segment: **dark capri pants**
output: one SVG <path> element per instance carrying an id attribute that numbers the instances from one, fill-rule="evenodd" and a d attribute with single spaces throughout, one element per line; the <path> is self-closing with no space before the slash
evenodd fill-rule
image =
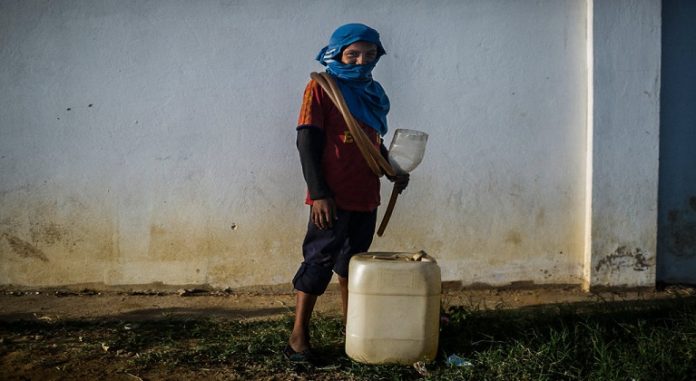
<path id="1" fill-rule="evenodd" d="M 310 215 L 307 232 L 302 246 L 304 259 L 293 280 L 294 289 L 313 295 L 320 295 L 324 293 L 332 277 L 332 271 L 342 277 L 348 277 L 348 267 L 350 259 L 356 253 L 366 252 L 370 247 L 374 234 L 376 223 L 377 211 L 365 212 L 346 211 L 337 209 L 337 217 L 331 229 L 321 230 L 312 223 Z"/>

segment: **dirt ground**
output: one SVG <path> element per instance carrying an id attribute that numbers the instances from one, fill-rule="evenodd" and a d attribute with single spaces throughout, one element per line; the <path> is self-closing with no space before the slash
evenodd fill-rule
<path id="1" fill-rule="evenodd" d="M 98 346 L 102 332 L 86 331 L 79 337 L 65 337 L 64 333 L 41 332 L 29 334 L 14 332 L 12 327 L 24 322 L 33 323 L 115 322 L 127 330 L 133 322 L 144 325 L 175 319 L 221 319 L 225 321 L 243 321 L 290 317 L 295 305 L 293 291 L 285 287 L 258 287 L 235 290 L 218 290 L 194 288 L 175 288 L 155 285 L 150 287 L 126 288 L 87 287 L 83 286 L 55 289 L 31 289 L 12 287 L 0 288 L 0 379 L 16 380 L 45 379 L 50 380 L 89 379 L 138 380 L 151 379 L 198 380 L 249 379 L 229 369 L 178 370 L 174 373 L 156 368 L 135 376 L 127 365 L 129 353 L 111 354 L 109 347 Z M 548 286 L 519 285 L 503 288 L 468 288 L 448 287 L 443 290 L 442 304 L 445 309 L 451 306 L 465 306 L 477 309 L 500 309 L 553 304 L 671 298 L 677 296 L 694 296 L 694 288 L 671 287 L 662 291 L 648 290 L 623 290 L 586 293 L 576 286 Z M 326 316 L 338 316 L 340 312 L 340 297 L 336 286 L 332 285 L 324 296 L 319 299 L 315 311 Z M 88 353 L 102 353 L 110 355 L 86 357 L 75 351 L 93 341 L 97 343 Z M 291 379 L 330 379 L 330 378 L 295 376 Z M 262 378 L 267 379 L 287 379 L 287 374 Z M 104 325 L 103 331 L 113 330 L 114 323 Z"/>
<path id="2" fill-rule="evenodd" d="M 278 318 L 292 312 L 295 304 L 293 291 L 289 288 L 275 286 L 246 288 L 238 290 L 219 290 L 199 288 L 177 288 L 156 285 L 149 287 L 128 288 L 81 287 L 32 289 L 13 287 L 0 288 L 0 321 L 33 320 L 37 319 L 45 321 L 108 319 L 123 320 L 153 320 L 177 317 L 199 317 L 233 319 L 240 320 Z M 600 292 L 583 292 L 579 286 L 569 285 L 552 286 L 514 285 L 509 287 L 493 288 L 476 288 L 444 287 L 442 298 L 443 307 L 461 305 L 483 309 L 515 308 L 547 304 L 604 301 L 616 301 L 665 298 L 680 293 L 691 293 L 690 289 L 672 287 L 662 291 L 649 289 L 627 290 L 607 290 Z M 340 298 L 336 285 L 331 285 L 324 296 L 320 297 L 315 309 L 318 313 L 331 315 L 340 313 Z"/>

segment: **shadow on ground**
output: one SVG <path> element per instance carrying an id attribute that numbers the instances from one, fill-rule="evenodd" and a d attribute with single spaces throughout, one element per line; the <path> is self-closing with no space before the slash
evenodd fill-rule
<path id="1" fill-rule="evenodd" d="M 68 319 L 64 321 L 75 321 L 94 320 L 107 321 L 111 320 L 122 321 L 142 321 L 172 319 L 176 320 L 187 319 L 228 319 L 239 320 L 274 317 L 289 311 L 284 307 L 258 308 L 201 308 L 171 307 L 169 308 L 158 308 L 136 309 L 124 313 L 112 314 L 84 319 Z M 50 323 L 58 319 L 50 316 L 27 312 L 16 312 L 14 313 L 0 313 L 0 321 L 10 322 L 14 321 L 25 320 L 43 321 Z"/>

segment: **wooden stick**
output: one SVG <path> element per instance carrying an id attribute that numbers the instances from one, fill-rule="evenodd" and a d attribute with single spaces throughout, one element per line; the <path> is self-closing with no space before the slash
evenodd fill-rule
<path id="1" fill-rule="evenodd" d="M 386 210 L 381 223 L 376 234 L 381 238 L 386 228 L 392 214 L 399 193 L 396 190 L 396 184 L 395 184 L 391 194 L 391 196 Z"/>

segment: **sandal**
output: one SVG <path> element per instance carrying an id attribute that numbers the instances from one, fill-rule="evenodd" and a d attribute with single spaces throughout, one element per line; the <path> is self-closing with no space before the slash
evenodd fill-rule
<path id="1" fill-rule="evenodd" d="M 289 344 L 285 346 L 282 352 L 284 357 L 289 361 L 295 363 L 303 363 L 314 364 L 316 363 L 316 359 L 310 348 L 306 350 L 299 352 L 295 352 Z"/>

